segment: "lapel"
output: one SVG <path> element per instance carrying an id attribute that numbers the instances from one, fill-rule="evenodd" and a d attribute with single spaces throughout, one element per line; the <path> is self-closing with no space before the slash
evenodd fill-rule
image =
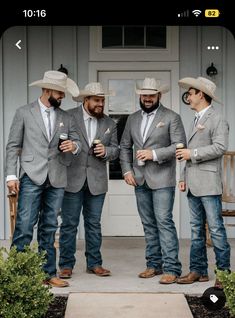
<path id="1" fill-rule="evenodd" d="M 97 129 L 95 137 L 95 139 L 100 139 L 101 141 L 104 134 L 105 130 L 104 132 L 105 126 L 105 118 L 103 117 L 104 118 L 97 119 Z"/>
<path id="2" fill-rule="evenodd" d="M 36 123 L 41 130 L 42 130 L 43 134 L 48 142 L 48 138 L 44 122 L 41 114 L 41 110 L 38 102 L 36 101 L 32 104 L 31 111 L 31 112 L 34 118 Z"/>
<path id="3" fill-rule="evenodd" d="M 51 137 L 51 141 L 53 139 L 57 131 L 60 127 L 60 123 L 63 122 L 62 117 L 63 117 L 63 113 L 60 109 L 56 108 L 55 110 L 56 118 L 55 123 L 54 130 Z"/>
<path id="4" fill-rule="evenodd" d="M 208 119 L 214 111 L 214 109 L 212 105 L 206 112 L 201 119 L 200 118 L 197 124 L 195 128 L 194 126 L 194 122 L 193 121 L 190 128 L 190 132 L 188 140 L 189 142 L 195 134 L 196 134 L 198 130 L 197 125 L 198 127 L 198 124 L 203 125 L 205 124 Z"/>
<path id="5" fill-rule="evenodd" d="M 141 142 L 143 145 L 143 138 L 141 134 L 141 123 L 143 118 L 142 115 L 142 110 L 139 110 L 137 114 L 136 118 L 132 118 L 135 120 L 134 123 L 134 124 L 136 128 L 135 130 L 137 134 L 137 140 Z"/>
<path id="6" fill-rule="evenodd" d="M 77 109 L 77 110 L 74 114 L 76 121 L 76 122 L 78 125 L 79 129 L 81 132 L 84 138 L 87 143 L 87 144 L 89 148 L 89 142 L 87 134 L 84 120 L 83 115 L 83 107 L 81 104 Z"/>
<path id="7" fill-rule="evenodd" d="M 156 113 L 153 121 L 148 131 L 144 144 L 145 144 L 148 139 L 149 138 L 156 127 L 161 121 L 161 120 L 163 117 L 165 113 L 165 108 L 160 103 L 159 108 Z"/>

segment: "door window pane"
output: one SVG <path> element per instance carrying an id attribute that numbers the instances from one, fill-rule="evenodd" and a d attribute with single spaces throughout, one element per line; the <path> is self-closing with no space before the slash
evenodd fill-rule
<path id="1" fill-rule="evenodd" d="M 110 96 L 109 99 L 109 113 L 114 112 L 124 113 L 122 112 L 132 113 L 135 109 L 135 81 L 133 80 L 118 79 L 116 80 L 109 80 L 109 89 L 116 92 L 114 97 Z"/>

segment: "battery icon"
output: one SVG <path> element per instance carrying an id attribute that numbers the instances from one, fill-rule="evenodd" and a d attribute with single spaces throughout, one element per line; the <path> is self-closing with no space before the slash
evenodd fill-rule
<path id="1" fill-rule="evenodd" d="M 220 13 L 218 9 L 206 9 L 205 12 L 205 17 L 212 18 L 214 18 L 219 17 Z"/>

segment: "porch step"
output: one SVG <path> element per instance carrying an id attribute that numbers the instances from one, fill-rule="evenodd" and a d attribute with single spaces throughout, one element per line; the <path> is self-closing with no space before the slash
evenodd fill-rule
<path id="1" fill-rule="evenodd" d="M 68 300 L 65 316 L 65 318 L 96 318 L 100 317 L 105 318 L 154 318 L 158 317 L 165 318 L 191 318 L 193 317 L 183 294 L 153 293 L 70 293 Z"/>

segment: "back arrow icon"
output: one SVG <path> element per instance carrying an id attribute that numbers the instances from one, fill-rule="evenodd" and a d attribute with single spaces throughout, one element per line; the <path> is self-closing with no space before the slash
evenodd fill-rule
<path id="1" fill-rule="evenodd" d="M 21 50 L 21 45 L 20 47 L 21 40 L 17 41 L 17 43 L 15 45 L 17 48 Z"/>

